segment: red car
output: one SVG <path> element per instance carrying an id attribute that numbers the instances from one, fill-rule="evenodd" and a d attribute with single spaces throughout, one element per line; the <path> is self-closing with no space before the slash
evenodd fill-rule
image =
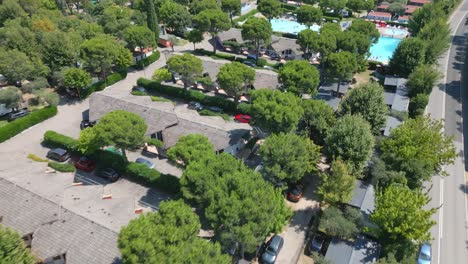
<path id="1" fill-rule="evenodd" d="M 235 115 L 234 119 L 239 122 L 242 123 L 249 123 L 253 120 L 252 119 L 249 115 L 240 114 L 236 114 L 238 115 Z"/>
<path id="2" fill-rule="evenodd" d="M 289 189 L 287 193 L 287 198 L 289 201 L 297 203 L 302 197 L 303 195 L 303 189 L 304 189 L 302 185 L 300 184 L 298 184 Z"/>
<path id="3" fill-rule="evenodd" d="M 86 157 L 81 157 L 79 160 L 74 162 L 74 166 L 78 169 L 88 172 L 89 172 L 93 171 L 96 167 L 96 166 L 95 162 Z"/>

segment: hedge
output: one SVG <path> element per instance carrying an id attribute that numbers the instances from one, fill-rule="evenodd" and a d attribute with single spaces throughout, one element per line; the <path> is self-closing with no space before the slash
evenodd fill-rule
<path id="1" fill-rule="evenodd" d="M 127 176 L 136 181 L 165 191 L 170 193 L 177 194 L 180 192 L 180 183 L 178 178 L 172 175 L 167 174 L 163 174 L 155 170 L 148 167 L 147 165 L 138 163 L 130 162 L 127 167 Z"/>
<path id="2" fill-rule="evenodd" d="M 63 163 L 53 162 L 49 162 L 48 165 L 51 168 L 57 171 L 62 172 L 75 172 L 76 170 L 75 166 L 73 164 L 69 163 Z"/>
<path id="3" fill-rule="evenodd" d="M 57 106 L 50 106 L 45 108 L 35 111 L 24 117 L 15 120 L 11 122 L 4 126 L 0 127 L 0 143 L 5 141 L 11 138 L 25 130 L 39 123 L 56 115 L 57 113 Z"/>
<path id="4" fill-rule="evenodd" d="M 49 147 L 58 148 L 62 148 L 72 152 L 77 152 L 78 148 L 79 141 L 71 137 L 50 130 L 45 132 L 44 137 L 43 143 Z"/>
<path id="5" fill-rule="evenodd" d="M 136 69 L 143 69 L 143 68 L 148 66 L 156 61 L 160 58 L 160 53 L 158 50 L 151 55 L 137 62 L 137 63 L 135 66 Z"/>
<path id="6" fill-rule="evenodd" d="M 189 101 L 197 101 L 205 105 L 210 106 L 214 106 L 222 108 L 226 112 L 236 112 L 236 106 L 234 102 L 223 98 L 218 97 L 208 96 L 199 91 L 189 90 L 177 87 L 166 85 L 160 84 L 160 83 L 142 78 L 139 78 L 137 84 L 149 90 L 151 90 L 166 95 Z"/>
<path id="7" fill-rule="evenodd" d="M 106 87 L 114 84 L 121 80 L 125 79 L 127 75 L 127 71 L 126 70 L 124 71 L 116 72 L 111 74 L 107 77 L 105 81 L 102 80 L 97 82 L 93 84 L 89 87 L 83 90 L 80 95 L 81 99 L 85 99 L 90 96 L 93 92 L 100 91 L 104 90 Z"/>
<path id="8" fill-rule="evenodd" d="M 290 11 L 291 11 L 295 12 L 299 7 L 297 5 L 287 4 L 283 3 L 281 6 L 285 12 Z"/>

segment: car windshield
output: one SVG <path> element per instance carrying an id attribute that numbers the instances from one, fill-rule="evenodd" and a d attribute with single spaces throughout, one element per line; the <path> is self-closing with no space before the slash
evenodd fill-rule
<path id="1" fill-rule="evenodd" d="M 419 258 L 419 259 L 424 260 L 431 260 L 431 257 L 428 255 L 422 252 L 421 251 Z"/>

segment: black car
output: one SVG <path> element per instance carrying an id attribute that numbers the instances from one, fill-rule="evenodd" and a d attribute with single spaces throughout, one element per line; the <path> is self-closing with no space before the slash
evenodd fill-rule
<path id="1" fill-rule="evenodd" d="M 118 180 L 120 176 L 118 173 L 118 172 L 111 168 L 104 168 L 106 169 L 102 169 L 98 175 L 103 178 L 105 178 L 111 181 L 112 182 L 114 182 Z"/>
<path id="2" fill-rule="evenodd" d="M 29 114 L 30 113 L 29 111 L 25 109 L 21 109 L 21 110 L 13 112 L 8 115 L 8 121 L 10 122 L 21 117 L 23 117 Z"/>
<path id="3" fill-rule="evenodd" d="M 249 60 L 245 60 L 243 63 L 248 66 L 255 68 L 256 66 L 257 65 L 253 62 Z"/>
<path id="4" fill-rule="evenodd" d="M 86 120 L 82 120 L 80 124 L 80 129 L 82 130 L 89 127 L 94 127 L 92 126 L 96 125 L 97 122 L 95 121 Z"/>
<path id="5" fill-rule="evenodd" d="M 203 105 L 201 103 L 193 101 L 192 101 L 190 102 L 189 102 L 187 107 L 190 109 L 199 111 L 204 109 Z"/>
<path id="6" fill-rule="evenodd" d="M 278 62 L 281 58 L 282 57 L 275 53 L 273 54 L 271 54 L 270 57 L 272 60 L 278 60 Z"/>
<path id="7" fill-rule="evenodd" d="M 207 107 L 206 109 L 213 112 L 218 113 L 222 113 L 223 111 L 223 109 L 218 107 L 210 106 L 211 107 Z"/>
<path id="8" fill-rule="evenodd" d="M 310 254 L 314 252 L 319 252 L 322 250 L 325 240 L 325 236 L 321 234 L 315 234 L 310 240 L 307 248 Z"/>
<path id="9" fill-rule="evenodd" d="M 59 148 L 54 148 L 56 149 L 53 149 L 48 152 L 46 157 L 50 159 L 52 159 L 61 162 L 68 160 L 70 157 L 70 155 L 67 150 Z"/>
<path id="10" fill-rule="evenodd" d="M 132 89 L 132 91 L 135 91 L 145 93 L 147 92 L 145 88 L 140 86 L 134 86 Z"/>

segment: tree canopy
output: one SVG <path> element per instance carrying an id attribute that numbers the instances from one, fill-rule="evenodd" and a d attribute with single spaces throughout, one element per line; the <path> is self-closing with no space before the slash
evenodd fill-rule
<path id="1" fill-rule="evenodd" d="M 283 88 L 288 91 L 300 96 L 303 94 L 310 94 L 313 98 L 317 93 L 317 88 L 319 84 L 320 78 L 319 72 L 317 68 L 310 65 L 307 61 L 303 60 L 293 60 L 287 62 L 280 70 L 278 75 L 278 79 L 282 84 Z"/>
<path id="2" fill-rule="evenodd" d="M 439 71 L 431 65 L 424 64 L 415 68 L 413 72 L 408 76 L 408 80 L 407 85 L 409 92 L 410 97 L 414 97 L 418 94 L 430 94 L 432 90 L 435 86 L 441 75 Z"/>
<path id="3" fill-rule="evenodd" d="M 425 62 L 425 51 L 426 47 L 424 42 L 418 38 L 406 38 L 401 41 L 394 53 L 391 59 L 389 64 L 394 73 L 404 77 L 407 77 L 413 70 L 415 68 Z"/>
<path id="4" fill-rule="evenodd" d="M 118 245 L 122 255 L 122 262 L 130 264 L 143 263 L 174 263 L 178 264 L 187 263 L 187 261 L 194 261 L 205 264 L 214 263 L 230 263 L 230 256 L 221 253 L 220 246 L 216 243 L 209 242 L 197 237 L 201 226 L 198 216 L 194 213 L 190 207 L 181 200 L 176 201 L 162 201 L 158 211 L 144 214 L 135 219 L 131 220 L 127 226 L 123 227 L 119 234 Z"/>
<path id="5" fill-rule="evenodd" d="M 260 148 L 260 153 L 263 162 L 264 170 L 268 176 L 272 178 L 275 182 L 281 182 L 286 184 L 290 183 L 294 183 L 300 180 L 308 173 L 315 172 L 317 167 L 317 163 L 320 157 L 320 147 L 316 146 L 310 139 L 291 133 L 271 134 Z"/>
<path id="6" fill-rule="evenodd" d="M 258 61 L 260 45 L 263 44 L 268 44 L 271 40 L 271 36 L 273 32 L 270 22 L 264 19 L 253 17 L 247 20 L 243 25 L 241 33 L 243 39 L 247 40 L 251 40 L 254 44 L 256 48 L 257 60 Z M 261 0 L 264 1 L 270 1 L 268 0 Z M 278 0 L 273 0 L 276 1 Z"/>
<path id="7" fill-rule="evenodd" d="M 450 36 L 451 32 L 447 21 L 441 18 L 429 22 L 422 28 L 418 31 L 417 37 L 424 41 L 426 45 L 425 59 L 425 63 L 429 64 L 433 64 L 437 62 L 441 55 L 448 49 L 450 41 Z"/>
<path id="8" fill-rule="evenodd" d="M 361 33 L 371 38 L 372 43 L 376 43 L 378 40 L 380 36 L 380 34 L 375 25 L 373 22 L 358 19 L 353 21 L 351 25 L 348 29 L 348 31 L 351 31 Z"/>
<path id="9" fill-rule="evenodd" d="M 185 87 L 188 87 L 194 81 L 196 77 L 202 74 L 203 68 L 201 59 L 188 53 L 184 53 L 183 55 L 175 55 L 168 59 L 167 64 L 170 71 L 180 74 Z"/>
<path id="10" fill-rule="evenodd" d="M 161 22 L 165 24 L 169 28 L 176 31 L 183 32 L 187 27 L 191 25 L 192 20 L 191 16 L 189 12 L 185 6 L 172 1 L 165 1 L 161 6 L 159 13 L 160 18 Z"/>
<path id="11" fill-rule="evenodd" d="M 255 252 L 256 248 L 270 232 L 276 232 L 283 227 L 290 213 L 279 190 L 274 190 L 273 186 L 244 165 L 243 162 L 228 154 L 225 153 L 190 163 L 184 172 L 180 181 L 184 198 L 191 200 L 199 207 L 204 208 L 205 217 L 215 232 L 217 238 L 226 249 L 235 243 L 239 243 L 241 251 Z"/>
<path id="12" fill-rule="evenodd" d="M 290 132 L 295 131 L 300 120 L 303 114 L 303 110 L 300 104 L 300 99 L 292 93 L 286 93 L 276 90 L 262 89 L 253 91 L 251 95 L 252 107 L 252 114 L 256 119 L 256 123 L 272 132 Z"/>
<path id="13" fill-rule="evenodd" d="M 345 212 L 340 211 L 337 207 L 331 206 L 324 210 L 321 219 L 320 217 L 319 228 L 320 230 L 324 230 L 328 235 L 332 236 L 336 236 L 345 239 L 353 238 L 358 233 L 360 228 L 362 228 L 363 221 L 362 216 L 358 209 L 346 207 Z"/>
<path id="14" fill-rule="evenodd" d="M 185 167 L 186 166 L 193 162 L 197 161 L 204 158 L 214 155 L 215 151 L 214 147 L 211 143 L 206 136 L 198 134 L 191 134 L 189 135 L 180 137 L 176 145 L 172 147 L 167 151 L 167 155 L 168 159 L 174 162 L 181 161 Z"/>
<path id="15" fill-rule="evenodd" d="M 38 262 L 38 261 L 26 246 L 23 240 L 19 234 L 15 231 L 0 224 L 0 263 L 9 264 L 15 264 L 19 263 L 24 264 L 34 264 Z"/>
<path id="16" fill-rule="evenodd" d="M 194 21 L 198 26 L 198 30 L 208 32 L 212 35 L 213 39 L 219 32 L 228 30 L 232 26 L 228 15 L 219 9 L 209 9 L 201 12 L 194 17 Z M 216 53 L 216 46 L 215 44 L 213 52 Z"/>
<path id="17" fill-rule="evenodd" d="M 388 108 L 384 100 L 384 91 L 382 86 L 377 83 L 366 83 L 368 84 L 363 84 L 351 90 L 346 96 L 344 100 L 340 103 L 339 110 L 340 115 L 361 115 L 371 126 L 372 131 L 374 135 L 379 135 L 386 124 Z"/>
<path id="18" fill-rule="evenodd" d="M 318 24 L 319 26 L 322 22 L 322 10 L 319 8 L 314 7 L 310 5 L 302 5 L 298 8 L 297 13 L 297 20 L 298 22 L 306 25 L 310 30 L 310 27 L 314 24 Z"/>
<path id="19" fill-rule="evenodd" d="M 326 63 L 326 70 L 327 76 L 337 80 L 339 82 L 346 79 L 350 79 L 352 75 L 357 69 L 357 60 L 355 55 L 350 52 L 346 51 L 340 51 L 342 52 L 333 53 L 328 56 Z"/>
<path id="20" fill-rule="evenodd" d="M 375 142 L 369 123 L 359 116 L 347 115 L 337 120 L 335 125 L 328 132 L 328 134 L 325 140 L 326 151 L 331 159 L 336 159 L 341 158 L 346 164 L 350 173 L 356 176 L 360 174 L 366 163 L 370 159 Z"/>
<path id="21" fill-rule="evenodd" d="M 242 93 L 246 90 L 247 86 L 253 84 L 256 76 L 255 70 L 241 63 L 237 62 L 233 62 L 222 65 L 217 75 L 217 81 L 220 87 L 226 91 L 229 95 L 233 95 L 235 103 L 237 104 Z"/>
<path id="22" fill-rule="evenodd" d="M 333 127 L 336 121 L 335 113 L 334 109 L 330 106 L 323 100 L 303 100 L 302 105 L 304 112 L 303 120 L 310 131 L 309 132 L 310 137 L 318 144 L 323 145 L 328 130 Z"/>
<path id="23" fill-rule="evenodd" d="M 380 147 L 382 154 L 382 158 L 391 169 L 395 171 L 402 171 L 406 173 L 409 188 L 413 188 L 420 187 L 424 180 L 429 180 L 432 175 L 441 173 L 444 165 L 453 163 L 456 156 L 455 149 L 452 138 L 447 136 L 441 131 L 443 124 L 441 120 L 434 120 L 429 117 L 419 116 L 414 119 L 410 119 L 391 131 L 391 135 L 380 143 Z"/>
<path id="24" fill-rule="evenodd" d="M 331 9 L 336 10 L 336 12 L 345 8 L 347 1 L 348 0 L 319 0 L 319 4 L 322 9 Z"/>
<path id="25" fill-rule="evenodd" d="M 433 3 L 425 4 L 422 8 L 416 9 L 410 18 L 408 22 L 408 28 L 412 35 L 417 35 L 422 28 L 427 24 L 433 21 L 441 19 L 444 21 L 447 21 L 447 15 L 443 9 L 442 3 Z"/>
<path id="26" fill-rule="evenodd" d="M 78 93 L 78 95 L 80 95 L 83 89 L 87 87 L 92 84 L 92 79 L 89 73 L 84 70 L 80 68 L 68 68 L 63 71 L 63 85 L 68 88 L 73 89 L 75 89 Z"/>
<path id="27" fill-rule="evenodd" d="M 330 172 L 328 173 L 321 173 L 320 176 L 321 181 L 318 190 L 319 195 L 321 196 L 324 202 L 337 205 L 348 203 L 352 199 L 353 191 L 355 187 L 355 178 L 348 173 L 347 165 L 338 159 L 332 162 Z"/>
<path id="28" fill-rule="evenodd" d="M 392 241 L 405 240 L 421 242 L 430 240 L 430 228 L 436 223 L 430 218 L 436 211 L 435 207 L 425 211 L 424 208 L 428 202 L 427 194 L 423 194 L 421 190 L 410 190 L 407 186 L 399 184 L 392 184 L 383 192 L 378 193 L 376 200 L 376 207 L 370 218 L 372 222 L 380 228 L 377 231 L 381 237 L 389 237 Z"/>
<path id="29" fill-rule="evenodd" d="M 131 52 L 135 52 L 135 48 L 139 48 L 141 52 L 144 48 L 157 46 L 156 45 L 156 41 L 154 33 L 147 27 L 145 26 L 131 26 L 126 29 L 124 33 L 124 38 L 127 43 L 127 47 L 129 48 Z"/>
<path id="30" fill-rule="evenodd" d="M 241 1 L 239 0 L 222 0 L 221 3 L 221 9 L 228 14 L 231 20 L 231 24 L 232 22 L 233 16 L 240 15 L 241 13 Z"/>
<path id="31" fill-rule="evenodd" d="M 0 92 L 0 104 L 4 104 L 6 108 L 17 108 L 19 103 L 21 99 L 21 93 L 19 89 L 15 87 L 6 87 L 8 88 L 1 89 Z"/>
<path id="32" fill-rule="evenodd" d="M 34 61 L 30 58 L 24 53 L 20 51 L 16 50 L 10 50 L 6 51 L 0 49 L 0 71 L 4 76 L 10 83 L 14 83 L 16 81 L 21 81 L 27 79 L 33 79 L 40 76 L 44 76 L 48 74 L 49 69 L 38 61 L 36 60 Z"/>
<path id="33" fill-rule="evenodd" d="M 269 21 L 273 18 L 279 17 L 280 16 L 282 12 L 281 5 L 280 1 L 276 0 L 262 0 L 258 2 L 257 10 L 263 14 Z"/>
<path id="34" fill-rule="evenodd" d="M 190 2 L 189 7 L 191 14 L 195 15 L 201 13 L 202 11 L 209 10 L 219 10 L 220 8 L 220 4 L 218 1 L 214 0 L 194 0 Z"/>

